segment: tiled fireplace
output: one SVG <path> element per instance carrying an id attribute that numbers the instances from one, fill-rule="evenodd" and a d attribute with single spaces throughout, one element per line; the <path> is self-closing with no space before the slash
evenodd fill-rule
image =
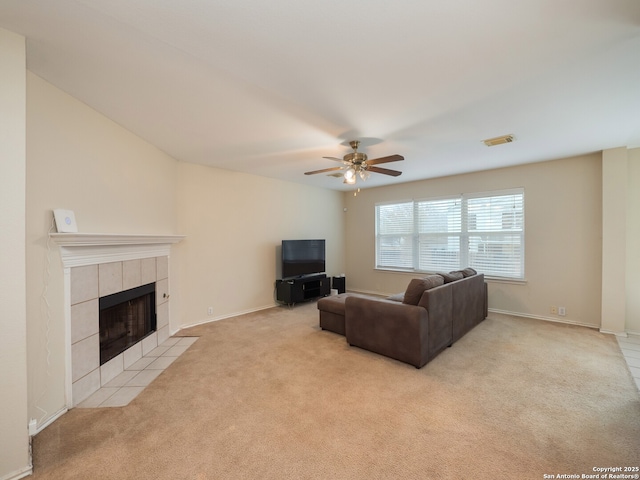
<path id="1" fill-rule="evenodd" d="M 52 238 L 60 245 L 65 275 L 65 312 L 67 345 L 66 350 L 67 365 L 66 384 L 67 408 L 76 406 L 172 335 L 169 324 L 169 261 L 170 245 L 181 240 L 182 236 L 76 234 L 51 234 Z M 155 296 L 156 330 L 100 366 L 99 298 L 155 283 Z"/>
<path id="2" fill-rule="evenodd" d="M 71 268 L 71 336 L 72 382 L 74 405 L 79 403 L 121 373 L 128 367 L 169 337 L 169 304 L 168 257 L 164 256 Z M 156 308 L 157 322 L 156 331 L 101 366 L 100 361 L 99 318 L 99 298 L 154 282 L 156 286 Z"/>

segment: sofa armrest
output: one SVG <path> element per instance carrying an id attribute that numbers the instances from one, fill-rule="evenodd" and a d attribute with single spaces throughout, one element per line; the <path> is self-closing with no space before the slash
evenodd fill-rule
<path id="1" fill-rule="evenodd" d="M 430 359 L 428 345 L 428 314 L 426 309 L 419 306 L 403 304 L 395 301 L 380 299 L 356 298 L 346 298 L 345 305 L 345 334 L 347 342 L 351 345 L 366 349 L 410 364 L 420 368 Z"/>
<path id="2" fill-rule="evenodd" d="M 477 274 L 452 283 L 453 307 L 453 342 L 457 341 L 485 318 L 486 290 L 483 274 Z"/>
<path id="3" fill-rule="evenodd" d="M 484 295 L 483 318 L 486 319 L 488 315 L 488 285 L 485 281 L 484 286 Z"/>
<path id="4" fill-rule="evenodd" d="M 453 342 L 453 290 L 450 283 L 428 290 L 424 292 L 418 305 L 423 307 L 428 311 L 429 333 L 429 352 L 430 358 L 434 356 L 445 348 L 451 346 Z"/>

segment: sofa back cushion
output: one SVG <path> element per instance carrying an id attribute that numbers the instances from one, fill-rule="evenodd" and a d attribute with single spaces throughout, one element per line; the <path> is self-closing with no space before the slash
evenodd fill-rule
<path id="1" fill-rule="evenodd" d="M 463 269 L 462 272 L 465 277 L 465 278 L 469 276 L 473 276 L 477 274 L 477 271 L 474 269 L 470 267 Z"/>
<path id="2" fill-rule="evenodd" d="M 452 271 L 454 272 L 446 273 L 440 273 L 444 280 L 444 283 L 450 283 L 459 280 L 463 279 L 464 277 L 463 273 L 460 271 Z"/>
<path id="3" fill-rule="evenodd" d="M 462 274 L 464 278 L 478 274 L 476 273 L 478 272 L 474 269 L 469 267 L 464 269 L 450 272 L 451 274 L 455 274 L 460 273 Z"/>
<path id="4" fill-rule="evenodd" d="M 403 303 L 414 305 L 418 305 L 424 291 L 444 284 L 444 279 L 442 275 L 436 274 L 438 275 L 430 275 L 426 277 L 418 279 L 412 279 L 409 284 L 404 294 Z"/>

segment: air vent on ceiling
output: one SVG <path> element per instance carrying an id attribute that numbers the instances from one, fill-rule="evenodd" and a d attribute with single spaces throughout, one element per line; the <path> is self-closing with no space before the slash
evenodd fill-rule
<path id="1" fill-rule="evenodd" d="M 511 135 L 506 135 L 489 139 L 483 140 L 483 143 L 488 146 L 492 146 L 499 145 L 512 142 L 514 141 L 514 137 L 510 134 Z"/>

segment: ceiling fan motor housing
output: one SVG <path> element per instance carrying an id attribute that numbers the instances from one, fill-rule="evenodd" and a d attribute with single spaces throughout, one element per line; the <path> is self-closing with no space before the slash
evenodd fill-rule
<path id="1" fill-rule="evenodd" d="M 344 161 L 347 162 L 356 164 L 360 164 L 366 161 L 367 159 L 367 155 L 363 153 L 358 152 L 354 152 L 348 154 L 344 156 Z"/>

